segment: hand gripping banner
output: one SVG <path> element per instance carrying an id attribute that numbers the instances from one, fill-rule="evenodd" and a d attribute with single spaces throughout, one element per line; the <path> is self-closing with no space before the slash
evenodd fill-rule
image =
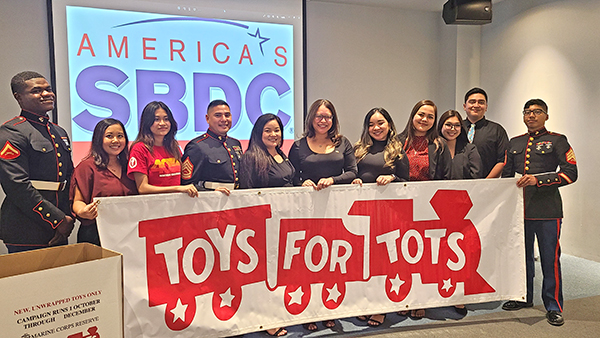
<path id="1" fill-rule="evenodd" d="M 513 179 L 392 183 L 387 186 L 365 185 L 339 185 L 318 192 L 309 187 L 266 189 L 236 190 L 229 197 L 219 192 L 203 192 L 195 199 L 183 194 L 174 194 L 103 198 L 99 208 L 98 226 L 103 247 L 123 253 L 124 277 L 125 337 L 219 337 L 320 320 L 340 318 L 364 314 L 522 298 L 526 295 L 522 195 Z"/>

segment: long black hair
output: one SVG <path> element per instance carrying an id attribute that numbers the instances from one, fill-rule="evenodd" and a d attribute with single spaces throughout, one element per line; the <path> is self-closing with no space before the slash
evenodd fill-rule
<path id="1" fill-rule="evenodd" d="M 283 125 L 281 120 L 278 116 L 268 113 L 260 116 L 255 123 L 251 133 L 248 148 L 242 157 L 241 164 L 241 169 L 240 176 L 241 180 L 240 184 L 242 188 L 256 188 L 268 186 L 268 174 L 271 164 L 271 157 L 262 139 L 264 126 L 271 121 L 276 120 L 281 131 L 281 139 L 283 142 Z M 277 152 L 285 158 L 280 148 L 281 144 L 276 147 Z"/>
<path id="2" fill-rule="evenodd" d="M 93 132 L 91 148 L 88 156 L 93 157 L 95 164 L 101 168 L 107 168 L 109 161 L 109 156 L 103 147 L 104 136 L 107 128 L 113 125 L 119 125 L 123 129 L 125 146 L 123 150 L 118 154 L 117 159 L 122 169 L 126 171 L 129 154 L 128 147 L 129 140 L 124 126 L 121 121 L 111 118 L 107 118 L 98 122 L 95 127 Z"/>
<path id="3" fill-rule="evenodd" d="M 154 136 L 151 130 L 152 125 L 154 124 L 156 111 L 161 108 L 166 112 L 170 125 L 170 129 L 163 139 L 163 146 L 167 152 L 177 160 L 181 161 L 181 155 L 178 144 L 175 138 L 176 133 L 178 129 L 178 126 L 169 107 L 163 101 L 152 101 L 145 106 L 142 112 L 139 125 L 139 132 L 132 146 L 141 141 L 148 149 L 152 154 L 154 145 Z"/>

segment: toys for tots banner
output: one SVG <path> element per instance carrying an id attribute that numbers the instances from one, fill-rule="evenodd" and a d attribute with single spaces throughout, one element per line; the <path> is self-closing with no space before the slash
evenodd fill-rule
<path id="1" fill-rule="evenodd" d="M 523 210 L 521 190 L 516 187 L 514 179 L 482 180 L 393 183 L 387 186 L 365 185 L 334 186 L 318 192 L 310 188 L 286 188 L 234 191 L 229 197 L 217 192 L 203 192 L 195 199 L 183 194 L 154 195 L 108 198 L 101 199 L 98 222 L 101 241 L 104 247 L 124 253 L 125 337 L 209 337 L 224 336 L 313 321 L 400 310 L 521 298 L 526 294 L 523 240 Z"/>

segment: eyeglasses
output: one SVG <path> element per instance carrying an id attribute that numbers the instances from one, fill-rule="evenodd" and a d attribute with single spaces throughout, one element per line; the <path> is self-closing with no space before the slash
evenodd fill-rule
<path id="1" fill-rule="evenodd" d="M 546 112 L 540 109 L 529 110 L 527 109 L 522 112 L 524 116 L 527 116 L 531 114 L 532 113 L 536 115 L 537 116 L 541 115 L 543 113 L 545 114 Z"/>
<path id="2" fill-rule="evenodd" d="M 315 115 L 315 119 L 316 121 L 320 121 L 324 119 L 324 120 L 328 121 L 331 121 L 333 118 L 333 116 L 329 115 Z"/>
<path id="3" fill-rule="evenodd" d="M 461 129 L 461 124 L 454 124 L 450 123 L 446 123 L 445 122 L 444 127 L 448 129 L 453 129 L 457 130 Z"/>

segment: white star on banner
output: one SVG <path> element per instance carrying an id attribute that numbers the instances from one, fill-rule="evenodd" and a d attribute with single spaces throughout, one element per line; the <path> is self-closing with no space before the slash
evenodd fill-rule
<path id="1" fill-rule="evenodd" d="M 225 293 L 219 294 L 222 300 L 220 306 L 221 307 L 228 306 L 226 307 L 231 307 L 232 300 L 236 297 L 231 294 L 231 290 L 229 287 Z"/>
<path id="2" fill-rule="evenodd" d="M 174 315 L 173 323 L 174 323 L 179 319 L 181 319 L 184 323 L 185 321 L 185 312 L 188 306 L 189 305 L 183 305 L 180 299 L 178 298 L 176 305 L 170 312 Z"/>
<path id="3" fill-rule="evenodd" d="M 300 286 L 299 288 L 294 291 L 289 293 L 289 295 L 291 298 L 289 303 L 288 306 L 293 304 L 297 304 L 301 305 L 302 301 L 302 297 L 304 294 L 303 290 L 302 292 L 302 287 Z"/>
<path id="4" fill-rule="evenodd" d="M 398 296 L 400 287 L 406 282 L 400 279 L 398 274 L 396 274 L 395 278 L 391 279 L 390 280 L 391 284 L 390 293 L 393 292 L 395 292 Z"/>
<path id="5" fill-rule="evenodd" d="M 329 294 L 326 300 L 326 301 L 333 300 L 336 304 L 341 294 L 338 290 L 337 284 L 333 284 L 335 285 L 331 288 L 326 288 Z"/>
<path id="6" fill-rule="evenodd" d="M 443 280 L 444 285 L 443 285 L 442 289 L 443 289 L 447 292 L 453 287 L 451 283 L 451 278 L 450 278 L 446 280 Z"/>

